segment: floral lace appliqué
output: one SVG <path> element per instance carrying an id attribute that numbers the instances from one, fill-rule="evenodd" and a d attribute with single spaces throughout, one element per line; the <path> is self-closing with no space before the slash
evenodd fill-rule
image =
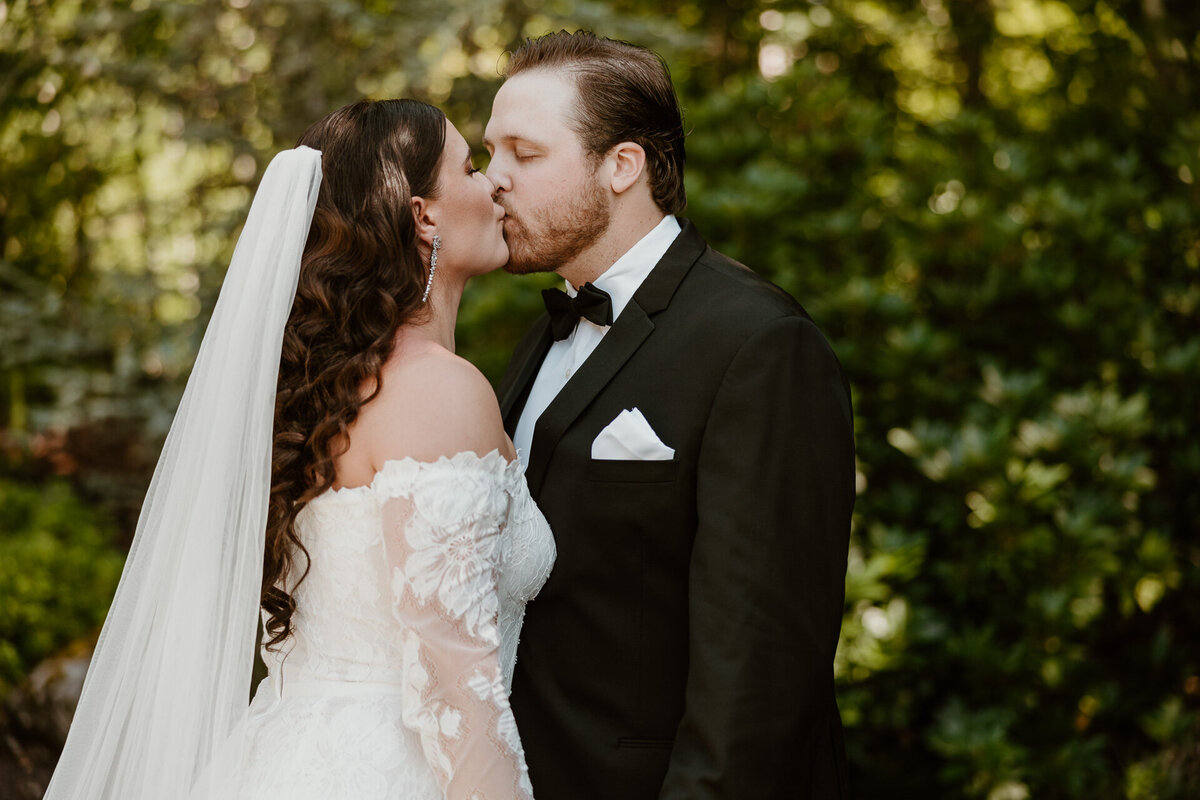
<path id="1" fill-rule="evenodd" d="M 297 519 L 297 533 L 312 556 L 310 572 L 294 593 L 293 637 L 283 653 L 263 653 L 271 676 L 253 702 L 241 766 L 228 776 L 228 791 L 214 795 L 232 800 L 502 800 L 533 797 L 518 731 L 507 700 L 524 606 L 546 580 L 556 554 L 549 528 L 529 496 L 520 466 L 494 452 L 484 456 L 464 452 L 429 464 L 406 459 L 386 462 L 370 486 L 328 492 L 309 503 Z"/>

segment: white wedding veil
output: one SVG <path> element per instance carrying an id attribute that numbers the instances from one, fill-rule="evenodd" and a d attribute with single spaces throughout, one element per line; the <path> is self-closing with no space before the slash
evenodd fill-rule
<path id="1" fill-rule="evenodd" d="M 90 665 L 69 736 L 45 797 L 49 800 L 173 800 L 192 797 L 197 782 L 219 752 L 237 748 L 230 738 L 246 715 L 259 610 L 266 517 L 270 487 L 273 419 L 282 336 L 293 303 L 300 263 L 321 182 L 321 153 L 304 146 L 278 154 L 266 170 L 240 237 L 197 358 L 143 504 L 133 544 Z"/>

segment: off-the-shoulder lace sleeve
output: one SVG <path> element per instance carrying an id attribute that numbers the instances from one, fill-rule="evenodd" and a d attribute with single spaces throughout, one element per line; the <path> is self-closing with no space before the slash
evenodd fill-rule
<path id="1" fill-rule="evenodd" d="M 498 579 L 501 553 L 501 532 L 509 506 L 508 475 L 503 458 L 497 453 L 481 458 L 466 453 L 431 464 L 393 462 L 377 477 L 376 488 L 382 503 L 385 547 L 390 571 L 395 612 L 405 629 L 402 644 L 405 680 L 403 723 L 419 734 L 423 750 L 448 800 L 503 800 L 532 797 L 524 756 L 501 676 Z"/>

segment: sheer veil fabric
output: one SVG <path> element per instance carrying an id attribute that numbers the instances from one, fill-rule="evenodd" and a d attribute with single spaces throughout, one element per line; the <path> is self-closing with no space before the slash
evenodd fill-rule
<path id="1" fill-rule="evenodd" d="M 240 237 L 194 367 L 143 504 L 134 541 L 92 661 L 67 742 L 45 797 L 49 800 L 154 800 L 191 797 L 206 800 L 212 793 L 195 785 L 219 753 L 240 750 L 230 738 L 246 715 L 258 616 L 266 514 L 270 485 L 273 417 L 282 334 L 293 302 L 301 259 L 322 178 L 321 153 L 305 146 L 277 154 L 265 172 Z"/>

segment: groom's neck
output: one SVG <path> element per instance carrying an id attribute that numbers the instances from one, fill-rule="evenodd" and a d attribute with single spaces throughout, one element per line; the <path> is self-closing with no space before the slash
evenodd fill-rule
<path id="1" fill-rule="evenodd" d="M 594 281 L 602 275 L 619 259 L 661 222 L 665 215 L 656 205 L 639 205 L 615 209 L 608 228 L 593 244 L 574 259 L 557 270 L 558 274 L 577 289 L 587 283 Z"/>

